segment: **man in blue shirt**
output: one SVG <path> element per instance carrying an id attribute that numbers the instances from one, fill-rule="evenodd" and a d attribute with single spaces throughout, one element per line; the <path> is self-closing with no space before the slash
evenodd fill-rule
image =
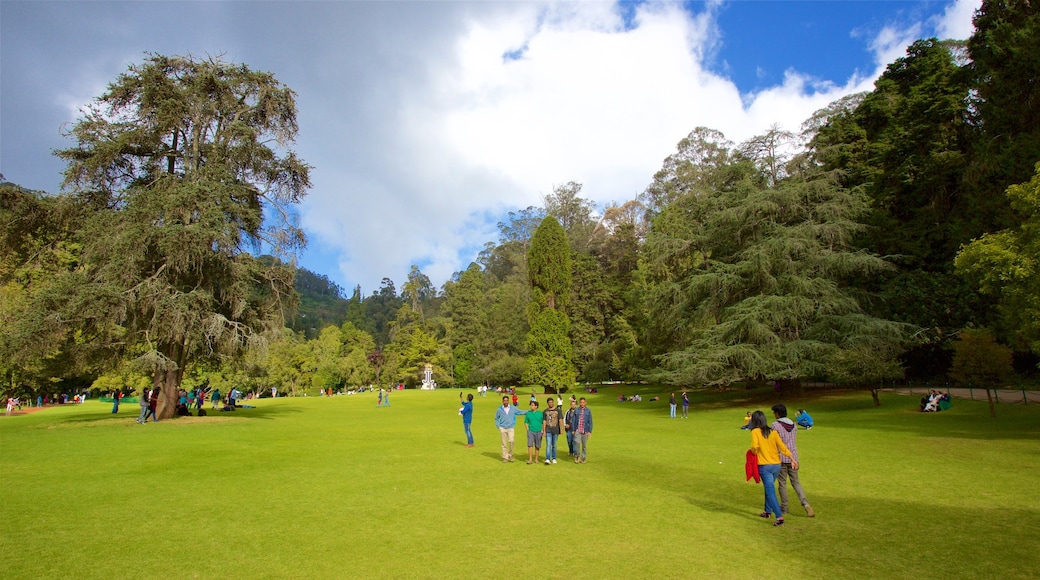
<path id="1" fill-rule="evenodd" d="M 497 408 L 495 416 L 495 422 L 500 431 L 502 443 L 502 458 L 503 462 L 513 462 L 514 431 L 517 416 L 526 414 L 528 412 L 520 410 L 515 406 L 510 404 L 509 396 L 502 396 L 502 406 Z"/>
<path id="2" fill-rule="evenodd" d="M 467 400 L 463 402 L 459 410 L 459 414 L 462 416 L 464 429 L 467 439 L 466 447 L 474 447 L 474 442 L 471 428 L 473 404 L 472 405 L 473 397 L 472 393 L 467 395 Z"/>
<path id="3" fill-rule="evenodd" d="M 591 412 L 587 407 L 586 399 L 583 396 L 579 401 L 579 406 L 572 415 L 570 421 L 570 431 L 574 433 L 575 459 L 575 463 L 585 463 L 587 456 L 587 448 L 588 440 L 592 432 L 592 416 Z"/>

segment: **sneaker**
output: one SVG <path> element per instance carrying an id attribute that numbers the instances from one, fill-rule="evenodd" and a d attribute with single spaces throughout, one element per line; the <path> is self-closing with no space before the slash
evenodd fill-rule
<path id="1" fill-rule="evenodd" d="M 576 464 L 580 462 L 580 459 L 576 457 L 575 457 L 574 461 Z"/>
<path id="2" fill-rule="evenodd" d="M 547 459 L 546 459 L 544 463 L 547 465 L 551 464 L 552 463 L 551 460 Z"/>
<path id="3" fill-rule="evenodd" d="M 582 458 L 580 462 L 583 464 L 586 463 L 586 458 Z"/>
<path id="4" fill-rule="evenodd" d="M 770 518 L 771 516 L 772 515 L 768 512 L 761 512 L 759 515 L 759 517 L 764 518 Z"/>
<path id="5" fill-rule="evenodd" d="M 815 513 L 811 505 L 807 504 L 804 507 L 809 518 L 815 517 Z"/>
<path id="6" fill-rule="evenodd" d="M 511 455 L 508 460 L 508 462 L 514 462 L 514 459 Z"/>
<path id="7" fill-rule="evenodd" d="M 553 459 L 552 462 L 552 464 L 556 464 L 557 463 L 556 459 Z"/>
<path id="8" fill-rule="evenodd" d="M 811 425 L 807 427 L 806 430 L 810 430 L 814 427 Z"/>
<path id="9" fill-rule="evenodd" d="M 784 523 L 784 519 L 782 518 L 778 518 L 773 524 L 773 526 L 782 526 Z"/>

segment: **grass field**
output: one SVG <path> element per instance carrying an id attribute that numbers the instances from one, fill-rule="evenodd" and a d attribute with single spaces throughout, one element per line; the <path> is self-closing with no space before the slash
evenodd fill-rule
<path id="1" fill-rule="evenodd" d="M 955 401 L 952 411 L 935 414 L 916 413 L 916 398 L 885 394 L 878 409 L 866 392 L 825 393 L 786 403 L 810 408 L 818 427 L 798 433 L 802 481 L 818 517 L 806 518 L 793 495 L 792 514 L 781 529 L 758 517 L 763 501 L 762 485 L 744 482 L 743 457 L 751 437 L 738 428 L 746 410 L 771 406 L 771 392 L 695 393 L 689 420 L 668 419 L 667 392 L 642 386 L 643 403 L 616 403 L 618 393 L 633 394 L 633 387 L 616 386 L 589 397 L 595 425 L 587 465 L 570 463 L 563 438 L 558 465 L 526 465 L 523 428 L 517 428 L 518 463 L 502 464 L 493 415 L 498 397 L 476 398 L 473 424 L 476 448 L 465 448 L 456 391 L 394 393 L 391 408 L 376 408 L 374 395 L 260 400 L 254 409 L 138 425 L 133 404 L 112 416 L 109 405 L 94 401 L 0 419 L 0 576 L 7 578 L 628 578 L 739 578 L 751 576 L 792 576 L 808 578 L 1035 578 L 1040 564 L 1040 406 L 998 406 L 998 418 L 991 419 L 985 402 Z"/>

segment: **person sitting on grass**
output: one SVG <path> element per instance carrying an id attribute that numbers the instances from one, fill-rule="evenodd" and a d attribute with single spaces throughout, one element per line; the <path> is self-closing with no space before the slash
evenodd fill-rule
<path id="1" fill-rule="evenodd" d="M 938 412 L 940 410 L 940 402 L 943 400 L 944 396 L 942 392 L 937 390 L 931 390 L 926 402 L 924 398 L 922 401 L 923 405 L 922 410 L 924 412 Z"/>
<path id="2" fill-rule="evenodd" d="M 799 409 L 795 419 L 798 425 L 808 430 L 812 430 L 814 423 L 813 418 L 809 415 L 805 409 Z"/>
<path id="3" fill-rule="evenodd" d="M 752 413 L 751 411 L 747 411 L 745 418 L 743 420 L 743 426 L 739 429 L 745 430 L 749 430 L 749 424 L 751 419 Z"/>

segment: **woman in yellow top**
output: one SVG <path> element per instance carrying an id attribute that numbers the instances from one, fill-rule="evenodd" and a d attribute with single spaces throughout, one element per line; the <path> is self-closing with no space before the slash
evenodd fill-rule
<path id="1" fill-rule="evenodd" d="M 760 516 L 769 519 L 771 511 L 777 517 L 774 526 L 783 525 L 784 519 L 777 497 L 775 481 L 781 470 L 780 454 L 792 458 L 792 469 L 797 470 L 798 464 L 787 447 L 776 432 L 769 428 L 764 413 L 757 409 L 752 415 L 749 425 L 751 433 L 751 451 L 755 453 L 757 457 L 758 467 L 765 493 L 765 507 Z"/>

